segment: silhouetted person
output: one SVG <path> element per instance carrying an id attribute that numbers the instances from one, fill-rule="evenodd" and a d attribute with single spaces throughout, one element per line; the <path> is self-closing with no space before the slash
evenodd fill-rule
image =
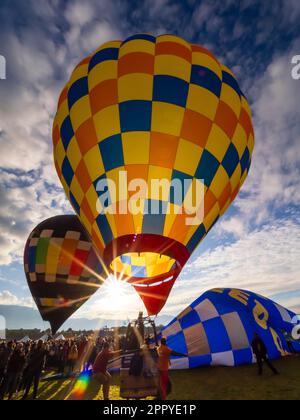
<path id="1" fill-rule="evenodd" d="M 159 383 L 160 399 L 165 400 L 169 392 L 167 390 L 171 388 L 171 384 L 168 373 L 170 364 L 170 356 L 183 357 L 188 357 L 187 355 L 180 353 L 174 351 L 167 346 L 166 338 L 162 338 L 160 346 L 157 348 L 158 358 Z"/>
<path id="2" fill-rule="evenodd" d="M 157 349 L 151 347 L 151 341 L 150 337 L 146 337 L 144 343 L 141 347 L 141 352 L 143 359 L 143 375 L 146 377 L 152 377 L 157 374 L 158 369 L 157 362 L 158 356 Z"/>
<path id="3" fill-rule="evenodd" d="M 78 349 L 76 344 L 74 343 L 76 342 L 72 342 L 71 345 L 68 355 L 68 372 L 70 375 L 73 374 L 76 364 L 76 363 L 78 360 Z"/>
<path id="4" fill-rule="evenodd" d="M 2 381 L 5 377 L 6 370 L 8 363 L 13 351 L 13 343 L 11 342 L 7 344 L 3 343 L 0 348 L 0 387 L 2 383 Z"/>
<path id="5" fill-rule="evenodd" d="M 127 327 L 126 336 L 126 341 L 125 350 L 136 350 L 140 348 L 140 344 L 139 339 L 137 332 L 138 330 L 136 326 L 133 327 L 130 323 L 129 323 Z"/>
<path id="6" fill-rule="evenodd" d="M 26 386 L 24 395 L 22 399 L 26 399 L 29 393 L 32 384 L 32 382 L 34 386 L 33 399 L 37 398 L 39 384 L 41 375 L 43 370 L 45 366 L 47 352 L 42 341 L 39 341 L 36 347 L 32 349 L 31 353 L 29 357 L 28 364 L 26 371 Z"/>
<path id="7" fill-rule="evenodd" d="M 141 344 L 144 342 L 145 330 L 143 316 L 143 312 L 140 312 L 138 318 L 137 323 L 137 327 L 139 335 L 139 337 L 138 337 Z"/>
<path id="8" fill-rule="evenodd" d="M 263 371 L 263 362 L 265 362 L 270 369 L 275 375 L 279 374 L 279 373 L 269 360 L 266 346 L 262 339 L 261 339 L 257 333 L 254 333 L 254 338 L 252 342 L 252 350 L 256 357 L 259 371 L 259 375 L 262 375 Z"/>
<path id="9" fill-rule="evenodd" d="M 5 376 L 1 387 L 0 394 L 0 401 L 4 398 L 5 394 L 8 393 L 8 399 L 12 399 L 13 395 L 16 391 L 18 387 L 19 382 L 25 366 L 26 358 L 25 353 L 22 346 L 20 346 L 15 348 L 8 362 Z"/>
<path id="10" fill-rule="evenodd" d="M 109 400 L 109 396 L 111 376 L 107 369 L 109 361 L 115 356 L 121 354 L 122 350 L 116 351 L 110 351 L 109 347 L 109 343 L 104 342 L 102 351 L 98 355 L 93 366 L 93 374 L 97 381 L 102 385 L 102 389 L 103 395 L 104 400 Z"/>

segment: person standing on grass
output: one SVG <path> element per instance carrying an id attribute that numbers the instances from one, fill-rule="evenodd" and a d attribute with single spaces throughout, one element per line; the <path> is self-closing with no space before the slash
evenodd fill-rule
<path id="1" fill-rule="evenodd" d="M 268 357 L 268 354 L 266 346 L 262 339 L 261 339 L 257 333 L 254 333 L 254 338 L 252 342 L 252 348 L 253 352 L 256 357 L 258 366 L 258 372 L 260 376 L 262 375 L 263 371 L 263 362 L 267 363 L 266 364 L 275 375 L 278 375 L 279 373 L 275 367 L 272 364 Z"/>
<path id="2" fill-rule="evenodd" d="M 64 375 L 66 362 L 65 355 L 65 350 L 64 343 L 63 345 L 60 341 L 57 346 L 56 357 L 57 357 L 57 361 L 58 373 L 62 375 Z"/>
<path id="3" fill-rule="evenodd" d="M 3 343 L 1 344 L 0 351 L 0 386 L 1 386 L 3 379 L 4 381 L 7 366 L 10 358 L 12 354 L 13 350 L 13 343 L 11 342 L 7 343 L 9 344 Z"/>
<path id="4" fill-rule="evenodd" d="M 103 395 L 104 400 L 109 400 L 109 396 L 111 376 L 107 369 L 109 361 L 114 357 L 122 353 L 122 350 L 114 351 L 109 351 L 109 342 L 104 342 L 102 351 L 98 355 L 93 366 L 93 375 L 98 382 L 102 385 L 102 389 Z"/>
<path id="5" fill-rule="evenodd" d="M 79 345 L 78 346 L 78 357 L 80 365 L 80 370 L 86 371 L 88 367 L 87 366 L 87 361 L 89 349 L 89 342 L 87 338 L 88 337 L 83 336 L 80 341 Z"/>
<path id="6" fill-rule="evenodd" d="M 26 358 L 24 350 L 23 345 L 20 344 L 14 349 L 10 358 L 7 365 L 6 371 L 0 391 L 0 400 L 3 400 L 6 394 L 8 393 L 8 399 L 11 400 L 15 392 L 17 391 L 19 382 L 21 378 L 26 362 Z"/>
<path id="7" fill-rule="evenodd" d="M 24 401 L 28 396 L 32 384 L 33 382 L 34 388 L 33 397 L 34 401 L 37 397 L 39 384 L 41 375 L 46 363 L 46 358 L 47 352 L 42 341 L 39 341 L 37 345 L 33 348 L 29 357 L 27 369 L 26 368 L 27 373 L 27 377 L 25 391 L 23 397 Z"/>
<path id="8" fill-rule="evenodd" d="M 69 375 L 73 373 L 75 368 L 76 363 L 78 359 L 78 351 L 77 346 L 75 342 L 71 342 L 71 346 L 68 355 L 68 371 Z"/>
<path id="9" fill-rule="evenodd" d="M 159 391 L 161 400 L 165 400 L 168 394 L 168 390 L 171 386 L 171 382 L 169 378 L 170 356 L 183 357 L 188 357 L 187 355 L 176 352 L 170 349 L 167 345 L 166 339 L 162 337 L 160 346 L 157 348 L 158 358 L 159 383 Z"/>

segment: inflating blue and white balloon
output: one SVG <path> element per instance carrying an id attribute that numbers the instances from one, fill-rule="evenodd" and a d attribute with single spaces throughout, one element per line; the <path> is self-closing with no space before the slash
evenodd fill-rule
<path id="1" fill-rule="evenodd" d="M 300 341 L 293 340 L 293 332 L 297 318 L 295 314 L 263 296 L 247 291 L 235 289 L 214 289 L 205 293 L 201 296 L 175 318 L 162 330 L 162 334 L 167 340 L 169 347 L 178 352 L 187 354 L 189 358 L 172 358 L 171 368 L 176 369 L 192 368 L 204 365 L 213 365 L 234 366 L 246 364 L 251 364 L 256 361 L 251 348 L 254 332 L 258 333 L 265 343 L 267 347 L 270 359 L 275 359 L 289 354 L 295 351 L 300 351 Z"/>

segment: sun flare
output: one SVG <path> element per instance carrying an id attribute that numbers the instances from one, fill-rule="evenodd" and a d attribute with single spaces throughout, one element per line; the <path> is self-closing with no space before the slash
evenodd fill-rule
<path id="1" fill-rule="evenodd" d="M 102 286 L 102 290 L 105 295 L 106 301 L 110 308 L 115 308 L 117 312 L 122 309 L 126 309 L 129 303 L 128 300 L 128 290 L 130 287 L 130 285 L 124 281 L 120 280 L 111 274 L 106 280 Z"/>

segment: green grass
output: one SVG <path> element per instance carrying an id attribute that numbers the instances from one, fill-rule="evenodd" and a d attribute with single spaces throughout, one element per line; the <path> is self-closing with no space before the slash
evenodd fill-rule
<path id="1" fill-rule="evenodd" d="M 273 363 L 280 372 L 280 376 L 275 376 L 265 367 L 263 377 L 257 376 L 257 366 L 244 366 L 235 368 L 213 367 L 207 367 L 196 370 L 186 371 L 178 371 L 172 375 L 172 379 L 174 387 L 174 392 L 170 395 L 170 399 L 221 400 L 238 400 L 242 399 L 259 400 L 281 400 L 300 399 L 300 357 L 289 357 Z"/>
<path id="2" fill-rule="evenodd" d="M 173 400 L 191 399 L 200 400 L 230 400 L 249 399 L 254 400 L 258 399 L 263 400 L 283 400 L 300 399 L 300 357 L 295 356 L 286 358 L 275 362 L 274 364 L 280 372 L 280 376 L 273 376 L 266 366 L 262 377 L 257 376 L 257 366 L 245 366 L 233 368 L 217 367 L 206 367 L 193 370 L 175 371 L 171 371 L 170 375 L 174 389 L 168 399 Z M 40 388 L 39 399 L 44 400 L 50 400 L 73 399 L 72 392 L 74 384 L 69 380 L 62 380 L 50 382 L 42 382 Z M 102 394 L 98 383 L 92 379 L 89 384 L 83 399 L 89 400 L 92 399 L 97 400 L 102 398 Z M 111 400 L 119 400 L 119 374 L 113 374 L 110 396 Z"/>

